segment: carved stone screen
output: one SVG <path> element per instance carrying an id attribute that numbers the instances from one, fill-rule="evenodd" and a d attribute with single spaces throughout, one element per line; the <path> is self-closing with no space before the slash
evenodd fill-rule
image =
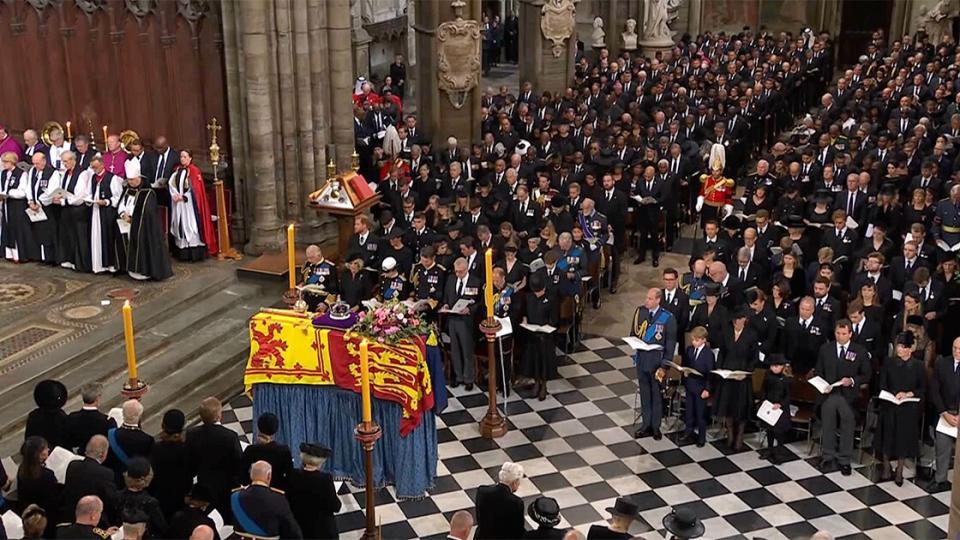
<path id="1" fill-rule="evenodd" d="M 6 58 L 0 78 L 0 121 L 17 135 L 27 128 L 40 129 L 46 121 L 55 120 L 64 125 L 70 120 L 73 135 L 93 133 L 99 149 L 103 147 L 103 124 L 113 133 L 134 129 L 147 143 L 163 133 L 175 148 L 191 148 L 200 162 L 205 160 L 208 137 L 205 125 L 215 115 L 221 124 L 227 124 L 226 98 L 219 1 L 199 0 L 0 0 L 0 39 Z M 229 153 L 228 128 L 220 131 L 222 149 Z"/>

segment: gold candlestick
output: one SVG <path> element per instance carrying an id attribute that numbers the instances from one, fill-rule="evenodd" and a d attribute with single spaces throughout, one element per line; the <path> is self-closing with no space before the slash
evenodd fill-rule
<path id="1" fill-rule="evenodd" d="M 219 244 L 217 259 L 221 261 L 229 259 L 234 260 L 241 260 L 242 256 L 232 245 L 229 228 L 229 219 L 223 181 L 217 177 L 221 159 L 220 148 L 217 141 L 217 132 L 223 128 L 214 116 L 211 121 L 206 127 L 210 131 L 211 141 L 209 148 L 209 156 L 213 170 L 215 191 L 216 195 L 218 240 Z"/>

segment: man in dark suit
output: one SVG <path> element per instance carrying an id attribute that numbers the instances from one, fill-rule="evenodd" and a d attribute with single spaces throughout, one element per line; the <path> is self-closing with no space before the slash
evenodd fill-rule
<path id="1" fill-rule="evenodd" d="M 274 439 L 280 427 L 279 420 L 275 414 L 267 412 L 260 415 L 257 422 L 256 442 L 244 449 L 240 461 L 239 476 L 241 485 L 246 485 L 250 483 L 249 470 L 252 463 L 263 460 L 271 464 L 273 477 L 272 484 L 281 489 L 285 489 L 287 477 L 292 470 L 293 464 L 292 455 L 288 446 L 278 442 Z"/>
<path id="2" fill-rule="evenodd" d="M 216 397 L 208 397 L 201 402 L 199 414 L 203 423 L 187 431 L 184 453 L 187 465 L 200 483 L 206 484 L 211 490 L 214 507 L 226 516 L 230 511 L 230 491 L 238 486 L 237 475 L 242 454 L 237 433 L 219 424 L 222 414 L 222 404 Z"/>
<path id="3" fill-rule="evenodd" d="M 102 386 L 98 383 L 91 383 L 82 388 L 82 398 L 83 404 L 82 408 L 69 414 L 66 421 L 66 443 L 69 449 L 75 452 L 80 452 L 85 449 L 90 438 L 95 435 L 101 435 L 106 436 L 109 429 L 117 427 L 115 421 L 99 411 L 100 401 L 102 393 Z M 68 517 L 73 515 L 72 509 Z"/>
<path id="4" fill-rule="evenodd" d="M 813 295 L 815 303 L 815 317 L 819 318 L 828 328 L 833 326 L 834 324 L 841 316 L 840 302 L 830 295 L 831 285 L 830 281 L 823 277 L 817 277 L 814 282 L 813 287 Z"/>
<path id="5" fill-rule="evenodd" d="M 960 338 L 956 338 L 952 343 L 951 354 L 938 358 L 934 366 L 934 372 L 930 378 L 928 395 L 932 408 L 951 426 L 956 427 L 960 421 L 958 414 L 958 405 L 960 405 Z M 950 487 L 947 480 L 951 462 L 951 455 L 956 443 L 956 439 L 938 431 L 935 440 L 936 466 L 934 481 L 927 489 L 932 492 L 941 491 Z"/>
<path id="6" fill-rule="evenodd" d="M 595 209 L 606 217 L 607 223 L 612 229 L 614 242 L 612 248 L 611 279 L 610 294 L 616 293 L 620 270 L 621 257 L 626 248 L 626 217 L 628 204 L 626 195 L 622 191 L 615 189 L 615 182 L 611 174 L 605 174 L 602 181 L 603 191 L 595 202 Z M 658 259 L 655 252 L 654 260 Z"/>
<path id="7" fill-rule="evenodd" d="M 853 342 L 852 323 L 846 319 L 840 319 L 834 326 L 835 341 L 828 342 L 821 346 L 817 357 L 816 374 L 830 384 L 841 383 L 835 387 L 830 387 L 821 399 L 820 413 L 823 426 L 823 456 L 819 468 L 824 473 L 835 471 L 837 466 L 845 477 L 851 475 L 850 459 L 853 451 L 854 431 L 857 420 L 854 404 L 860 395 L 860 386 L 870 383 L 871 370 L 868 351 L 862 346 Z M 839 446 L 837 435 L 839 427 Z"/>
<path id="8" fill-rule="evenodd" d="M 521 185 L 517 187 L 517 196 L 516 200 L 511 201 L 508 213 L 510 223 L 513 225 L 515 231 L 523 238 L 529 236 L 535 235 L 539 225 L 540 219 L 543 215 L 543 211 L 539 204 L 532 200 L 529 196 L 529 191 L 526 185 Z"/>
<path id="9" fill-rule="evenodd" d="M 729 248 L 728 243 L 724 238 L 719 235 L 719 223 L 715 220 L 710 219 L 704 223 L 704 237 L 695 240 L 691 256 L 688 263 L 691 268 L 696 260 L 703 258 L 704 251 L 711 248 L 714 252 L 714 260 L 723 262 L 727 260 Z"/>
<path id="10" fill-rule="evenodd" d="M 286 496 L 296 519 L 305 538 L 317 538 L 328 539 L 339 538 L 335 515 L 341 508 L 341 502 L 337 494 L 332 475 L 320 469 L 331 454 L 331 450 L 318 444 L 310 443 L 300 443 L 300 453 L 302 468 L 292 471 L 288 478 Z"/>
<path id="11" fill-rule="evenodd" d="M 729 271 L 734 280 L 735 280 L 740 291 L 745 291 L 753 287 L 761 287 L 766 280 L 766 273 L 762 261 L 751 261 L 750 249 L 746 247 L 740 247 L 737 252 L 736 264 L 731 267 Z"/>
<path id="12" fill-rule="evenodd" d="M 904 242 L 902 250 L 903 255 L 892 258 L 888 271 L 888 275 L 893 286 L 894 290 L 903 291 L 905 284 L 911 280 L 916 269 L 927 264 L 919 255 L 918 246 L 913 240 Z"/>
<path id="13" fill-rule="evenodd" d="M 887 341 L 883 338 L 882 331 L 878 322 L 870 319 L 865 315 L 862 303 L 858 301 L 852 301 L 847 308 L 847 316 L 851 323 L 851 328 L 853 335 L 852 339 L 853 343 L 860 345 L 866 349 L 870 356 L 872 366 L 877 372 L 881 365 L 887 349 Z"/>
<path id="14" fill-rule="evenodd" d="M 465 300 L 470 304 L 454 312 L 446 312 L 452 367 L 452 376 L 451 387 L 455 388 L 464 383 L 468 391 L 473 389 L 475 374 L 474 352 L 475 344 L 474 334 L 475 330 L 474 317 L 480 308 L 482 301 L 481 292 L 482 280 L 469 272 L 467 259 L 460 257 L 454 263 L 454 274 L 448 277 L 444 290 L 442 311 L 452 310 L 459 301 Z"/>
<path id="15" fill-rule="evenodd" d="M 634 264 L 644 263 L 648 248 L 652 253 L 653 267 L 659 266 L 660 245 L 658 237 L 659 222 L 668 193 L 668 187 L 663 180 L 657 178 L 654 166 L 648 166 L 644 169 L 643 177 L 639 183 L 637 195 L 641 198 L 638 216 L 639 223 L 637 228 L 639 249 L 638 257 L 634 260 Z"/>
<path id="16" fill-rule="evenodd" d="M 61 523 L 72 521 L 78 503 L 83 496 L 94 495 L 100 498 L 104 505 L 104 525 L 115 522 L 118 517 L 116 505 L 118 501 L 118 495 L 113 472 L 102 464 L 106 458 L 109 444 L 105 436 L 98 434 L 91 437 L 85 446 L 84 459 L 71 462 L 67 467 L 63 489 L 61 493 L 61 504 L 57 520 Z"/>
<path id="17" fill-rule="evenodd" d="M 782 338 L 782 349 L 790 361 L 793 372 L 797 375 L 804 375 L 815 366 L 815 360 L 820 348 L 826 340 L 830 327 L 814 316 L 815 304 L 813 297 L 808 296 L 801 299 L 798 305 L 798 315 L 790 317 L 784 322 L 784 331 L 779 334 Z"/>
<path id="18" fill-rule="evenodd" d="M 382 247 L 382 243 L 380 238 L 370 230 L 370 220 L 364 215 L 354 217 L 354 233 L 350 238 L 348 242 L 347 254 L 352 253 L 359 253 L 363 261 L 365 267 L 375 269 L 380 267 L 380 254 Z"/>
<path id="19" fill-rule="evenodd" d="M 661 306 L 671 312 L 676 320 L 678 329 L 682 332 L 688 327 L 690 315 L 690 306 L 689 297 L 680 286 L 680 276 L 678 271 L 673 268 L 666 268 L 663 272 L 662 276 L 663 290 L 663 296 Z"/>
<path id="20" fill-rule="evenodd" d="M 515 494 L 524 476 L 523 466 L 515 463 L 505 462 L 499 471 L 498 484 L 478 487 L 476 499 L 476 514 L 477 528 L 474 538 L 478 540 L 499 539 L 516 539 L 524 536 L 525 522 L 523 500 Z"/>
<path id="21" fill-rule="evenodd" d="M 649 288 L 643 305 L 636 310 L 631 329 L 631 335 L 648 345 L 654 345 L 660 347 L 653 350 L 636 350 L 634 357 L 640 391 L 643 422 L 636 432 L 634 437 L 641 437 L 652 434 L 655 440 L 661 439 L 662 435 L 660 430 L 662 407 L 659 382 L 656 377 L 657 370 L 674 358 L 677 341 L 677 322 L 671 311 L 661 308 L 662 292 L 659 288 Z"/>

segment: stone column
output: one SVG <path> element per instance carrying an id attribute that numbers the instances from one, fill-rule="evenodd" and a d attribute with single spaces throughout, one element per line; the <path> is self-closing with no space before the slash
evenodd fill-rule
<path id="1" fill-rule="evenodd" d="M 331 100 L 330 115 L 332 119 L 332 137 L 335 148 L 338 170 L 345 171 L 350 167 L 352 154 L 355 148 L 353 121 L 353 105 L 352 101 L 353 85 L 351 50 L 351 30 L 349 0 L 323 0 L 327 10 L 329 57 L 329 74 L 331 85 L 327 99 Z M 323 55 L 325 51 L 314 51 Z"/>
<path id="2" fill-rule="evenodd" d="M 703 5 L 703 0 L 689 0 L 688 9 L 688 17 L 687 30 L 694 39 L 701 33 L 701 24 Z"/>
<path id="3" fill-rule="evenodd" d="M 420 60 L 416 67 L 418 90 L 416 98 L 418 115 L 423 123 L 425 131 L 433 137 L 433 147 L 440 147 L 449 136 L 456 137 L 463 145 L 479 141 L 481 98 L 479 52 L 474 59 L 465 48 L 453 47 L 446 49 L 450 72 L 457 81 L 472 79 L 476 82 L 462 95 L 462 106 L 455 106 L 448 93 L 440 88 L 440 56 L 442 52 L 437 32 L 442 23 L 456 20 L 455 5 L 461 6 L 463 20 L 481 21 L 481 0 L 418 0 L 416 11 L 418 15 L 414 30 L 418 33 L 416 46 Z"/>
<path id="4" fill-rule="evenodd" d="M 245 69 L 243 81 L 246 99 L 246 116 L 245 121 L 249 138 L 249 157 L 252 170 L 252 189 L 247 190 L 251 193 L 253 222 L 250 226 L 250 239 L 246 249 L 254 253 L 259 253 L 266 248 L 279 246 L 281 242 L 281 224 L 278 206 L 277 166 L 273 141 L 275 132 L 273 111 L 271 105 L 270 85 L 271 58 L 275 57 L 267 33 L 268 12 L 266 2 L 240 2 L 239 7 L 241 26 L 240 37 L 243 47 L 243 65 Z"/>
<path id="5" fill-rule="evenodd" d="M 545 4 L 544 0 L 520 0 L 520 57 L 519 68 L 521 81 L 531 81 L 537 91 L 563 92 L 571 83 L 573 79 L 576 54 L 577 35 L 575 17 L 570 23 L 571 30 L 555 49 L 554 41 L 546 37 L 541 26 L 542 17 L 541 12 Z M 549 26 L 555 29 L 561 27 L 560 22 L 555 15 L 551 17 Z M 563 36 L 565 32 L 559 32 L 556 37 Z M 573 0 L 568 0 L 571 5 Z"/>
<path id="6" fill-rule="evenodd" d="M 370 75 L 370 56 L 369 49 L 372 39 L 368 32 L 363 27 L 363 9 L 360 0 L 352 0 L 350 5 L 351 21 L 351 39 L 353 55 L 353 71 L 356 78 L 362 76 L 369 79 Z"/>
<path id="7" fill-rule="evenodd" d="M 308 204 L 308 195 L 325 181 L 328 145 L 335 145 L 339 171 L 349 168 L 354 145 L 351 100 L 353 73 L 351 53 L 349 0 L 260 0 L 248 2 L 225 2 L 224 7 L 224 46 L 233 156 L 238 204 L 235 211 L 247 232 L 245 250 L 252 255 L 279 249 L 285 245 L 284 225 L 291 222 L 298 224 L 298 243 L 322 242 L 336 235 L 331 216 L 317 214 Z"/>

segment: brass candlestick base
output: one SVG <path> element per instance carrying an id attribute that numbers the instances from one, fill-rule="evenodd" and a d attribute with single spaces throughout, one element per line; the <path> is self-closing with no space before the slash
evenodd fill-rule
<path id="1" fill-rule="evenodd" d="M 355 430 L 355 437 L 360 443 L 364 451 L 366 511 L 366 523 L 365 530 L 361 538 L 365 540 L 380 540 L 380 532 L 376 524 L 375 513 L 376 509 L 373 476 L 374 472 L 372 452 L 376 443 L 382 436 L 382 430 L 378 424 L 372 421 L 359 423 Z"/>
<path id="2" fill-rule="evenodd" d="M 480 433 L 483 438 L 492 439 L 501 437 L 506 434 L 507 430 L 506 422 L 497 409 L 496 394 L 497 387 L 496 376 L 495 340 L 497 332 L 501 331 L 502 325 L 494 318 L 486 318 L 480 324 L 480 329 L 487 341 L 488 364 L 488 411 L 480 422 Z"/>
<path id="3" fill-rule="evenodd" d="M 149 386 L 141 380 L 137 379 L 138 380 L 128 380 L 121 389 L 121 395 L 126 399 L 134 399 L 139 400 L 146 394 L 149 389 Z"/>
<path id="4" fill-rule="evenodd" d="M 282 298 L 283 302 L 288 306 L 292 306 L 298 302 L 300 298 L 299 290 L 295 289 L 289 289 L 283 293 Z"/>

